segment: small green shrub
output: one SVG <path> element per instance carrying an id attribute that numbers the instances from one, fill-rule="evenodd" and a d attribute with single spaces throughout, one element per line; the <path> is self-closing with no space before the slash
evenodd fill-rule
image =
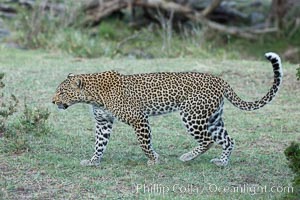
<path id="1" fill-rule="evenodd" d="M 12 94 L 8 100 L 4 100 L 4 95 L 5 94 L 1 93 L 0 124 L 0 152 L 11 153 L 18 153 L 25 152 L 30 150 L 30 143 L 33 137 L 38 137 L 46 135 L 52 131 L 51 126 L 47 122 L 50 113 L 48 110 L 40 108 L 31 108 L 25 103 L 23 112 L 15 118 L 13 122 L 9 122 L 9 117 L 18 111 L 17 107 L 19 102 L 17 98 Z M 1 89 L 5 87 L 5 85 L 2 81 L 4 74 L 0 73 L 0 87 Z"/>
<path id="2" fill-rule="evenodd" d="M 291 193 L 287 194 L 286 198 L 289 199 L 299 199 L 300 195 L 300 143 L 292 142 L 290 146 L 284 152 L 286 157 L 289 162 L 289 166 L 295 174 L 295 176 L 293 180 L 293 193 Z"/>
<path id="3" fill-rule="evenodd" d="M 32 108 L 28 107 L 25 103 L 25 108 L 22 115 L 21 114 L 19 125 L 21 130 L 35 136 L 43 136 L 48 134 L 51 130 L 50 126 L 47 125 L 47 121 L 50 115 L 50 111 L 49 113 L 48 109 L 40 108 L 35 108 L 37 107 Z"/>
<path id="4" fill-rule="evenodd" d="M 22 150 L 26 150 L 28 146 L 27 142 L 25 141 L 23 137 L 17 136 L 19 137 L 10 137 L 13 135 L 7 134 L 9 129 L 10 130 L 8 122 L 8 118 L 16 112 L 17 112 L 18 99 L 13 95 L 8 99 L 4 99 L 4 95 L 5 94 L 1 93 L 1 98 L 0 119 L 0 141 L 3 147 L 0 150 L 6 152 L 6 150 L 10 150 L 13 149 L 16 151 Z M 3 77 L 4 79 L 4 75 L 2 72 L 0 75 L 0 87 L 1 89 L 5 87 L 5 85 L 2 81 Z"/>
<path id="5" fill-rule="evenodd" d="M 298 67 L 297 70 L 297 75 L 296 73 L 297 79 L 298 80 L 300 80 L 300 67 Z"/>
<path id="6" fill-rule="evenodd" d="M 50 113 L 47 109 L 33 107 L 33 108 L 25 104 L 24 110 L 21 115 L 16 118 L 13 122 L 8 125 L 4 134 L 5 139 L 4 144 L 3 151 L 7 153 L 19 153 L 29 151 L 31 150 L 31 143 L 33 138 L 40 137 L 44 136 L 52 132 L 52 127 L 47 123 Z"/>
<path id="7" fill-rule="evenodd" d="M 1 148 L 0 152 L 3 153 L 13 153 L 20 154 L 18 153 L 28 152 L 30 149 L 30 145 L 29 138 L 25 134 L 20 131 L 14 130 L 15 131 L 11 131 L 11 129 L 9 129 L 10 131 L 5 132 L 4 137 L 2 143 L 0 143 Z"/>
<path id="8" fill-rule="evenodd" d="M 0 138 L 1 138 L 6 130 L 7 125 L 7 121 L 8 117 L 14 114 L 17 110 L 17 108 L 16 110 L 19 101 L 18 100 L 14 95 L 10 95 L 12 96 L 7 100 L 4 100 L 4 95 L 2 92 L 0 95 Z M 4 73 L 0 73 L 0 89 L 4 88 L 5 86 L 5 85 L 2 80 L 4 77 Z"/>

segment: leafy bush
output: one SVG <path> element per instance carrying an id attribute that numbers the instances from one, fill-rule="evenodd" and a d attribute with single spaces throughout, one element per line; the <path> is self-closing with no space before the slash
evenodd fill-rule
<path id="1" fill-rule="evenodd" d="M 16 108 L 18 104 L 18 99 L 13 95 L 11 95 L 10 99 L 5 101 L 4 100 L 4 95 L 2 92 L 0 95 L 1 102 L 0 105 L 0 139 L 3 135 L 3 134 L 6 130 L 7 125 L 7 121 L 8 117 L 14 114 L 17 110 Z M 4 79 L 4 74 L 2 73 L 0 73 L 0 89 L 4 88 L 5 86 L 5 85 L 2 81 L 3 77 Z"/>
<path id="2" fill-rule="evenodd" d="M 40 136 L 47 135 L 51 130 L 49 126 L 47 125 L 47 121 L 49 117 L 50 113 L 47 109 L 39 108 L 33 107 L 35 108 L 28 107 L 25 103 L 25 108 L 22 114 L 19 118 L 19 122 L 13 127 L 19 129 L 27 133 L 31 134 L 35 136 Z"/>
<path id="3" fill-rule="evenodd" d="M 28 151 L 31 149 L 30 144 L 33 138 L 44 136 L 51 133 L 52 129 L 50 125 L 48 125 L 47 121 L 49 117 L 50 113 L 47 109 L 32 107 L 28 107 L 25 103 L 25 108 L 21 115 L 16 118 L 13 122 L 9 124 L 4 133 L 4 138 L 5 138 L 3 150 L 4 152 L 17 153 Z"/>
<path id="4" fill-rule="evenodd" d="M 0 152 L 11 153 L 19 153 L 31 150 L 30 149 L 30 143 L 33 137 L 38 137 L 46 135 L 52 130 L 50 125 L 46 124 L 50 113 L 48 110 L 40 108 L 30 108 L 25 102 L 23 112 L 15 118 L 13 122 L 9 122 L 8 118 L 18 111 L 17 107 L 19 102 L 17 98 L 12 94 L 9 100 L 4 100 L 4 95 L 5 94 L 1 93 L 1 98 L 0 121 Z M 4 74 L 0 74 L 0 88 L 3 88 L 5 85 L 2 81 Z"/>
<path id="5" fill-rule="evenodd" d="M 289 162 L 289 166 L 295 174 L 295 176 L 293 182 L 293 193 L 291 193 L 287 195 L 287 199 L 299 199 L 300 195 L 300 143 L 293 142 L 284 152 L 286 157 Z"/>

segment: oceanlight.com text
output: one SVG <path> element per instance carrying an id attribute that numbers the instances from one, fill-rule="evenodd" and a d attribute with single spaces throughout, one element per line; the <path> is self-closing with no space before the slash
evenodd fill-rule
<path id="1" fill-rule="evenodd" d="M 253 185 L 245 184 L 237 186 L 219 186 L 216 184 L 211 184 L 210 183 L 203 185 L 197 185 L 189 184 L 185 185 L 175 184 L 171 185 L 155 184 L 137 184 L 135 187 L 135 192 L 138 193 L 157 195 L 161 195 L 163 196 L 169 193 L 191 194 L 216 193 L 246 193 L 252 195 L 263 193 L 293 193 L 295 189 L 291 186 L 281 186 Z"/>

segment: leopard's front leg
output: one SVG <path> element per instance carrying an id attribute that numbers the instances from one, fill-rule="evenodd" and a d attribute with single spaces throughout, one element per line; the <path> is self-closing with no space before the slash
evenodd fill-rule
<path id="1" fill-rule="evenodd" d="M 93 111 L 96 122 L 95 139 L 95 149 L 94 154 L 90 160 L 83 160 L 81 161 L 81 165 L 86 166 L 95 166 L 99 165 L 102 157 L 105 151 L 107 145 L 109 141 L 109 139 L 112 129 L 114 118 L 111 114 L 102 108 L 93 106 Z"/>

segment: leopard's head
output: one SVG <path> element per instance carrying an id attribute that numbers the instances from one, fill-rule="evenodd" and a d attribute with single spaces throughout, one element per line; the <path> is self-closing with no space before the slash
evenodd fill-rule
<path id="1" fill-rule="evenodd" d="M 59 109 L 66 109 L 70 106 L 76 103 L 78 103 L 84 101 L 86 95 L 83 88 L 84 84 L 83 83 L 83 78 L 79 75 L 77 75 L 69 74 L 67 78 L 60 84 L 56 90 L 56 92 L 52 99 L 52 103 L 57 105 Z"/>

